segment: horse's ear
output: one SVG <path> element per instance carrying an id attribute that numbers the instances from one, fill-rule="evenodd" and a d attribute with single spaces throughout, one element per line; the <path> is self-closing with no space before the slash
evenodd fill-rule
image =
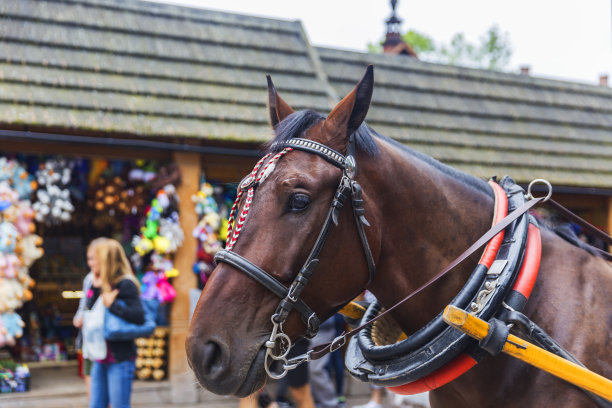
<path id="1" fill-rule="evenodd" d="M 372 97 L 374 80 L 372 65 L 368 65 L 365 74 L 353 90 L 337 104 L 335 108 L 330 113 L 324 123 L 324 129 L 333 137 L 342 137 L 340 142 L 343 152 L 348 142 L 348 138 L 357 130 L 364 120 L 368 111 Z M 338 147 L 338 141 L 335 140 L 326 142 L 331 146 Z"/>
<path id="2" fill-rule="evenodd" d="M 273 83 L 271 79 L 270 75 L 266 75 L 268 87 L 268 105 L 270 120 L 272 127 L 274 127 L 281 121 L 288 116 L 294 112 L 292 108 L 279 96 Z"/>

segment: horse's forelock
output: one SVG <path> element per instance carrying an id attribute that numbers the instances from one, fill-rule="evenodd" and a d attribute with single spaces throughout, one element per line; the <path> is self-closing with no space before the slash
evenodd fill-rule
<path id="1" fill-rule="evenodd" d="M 303 137 L 306 131 L 318 123 L 325 120 L 325 116 L 311 110 L 301 110 L 290 115 L 278 124 L 274 130 L 274 139 L 265 146 L 266 153 L 276 153 L 283 149 L 283 143 L 293 138 Z M 355 135 L 357 149 L 365 153 L 369 156 L 374 156 L 380 153 L 373 137 L 379 135 L 364 123 L 356 130 Z"/>

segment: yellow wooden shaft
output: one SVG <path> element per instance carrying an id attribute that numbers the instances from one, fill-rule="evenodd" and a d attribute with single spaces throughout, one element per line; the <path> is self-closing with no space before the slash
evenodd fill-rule
<path id="1" fill-rule="evenodd" d="M 366 310 L 365 307 L 353 301 L 352 301 L 346 305 L 341 309 L 337 312 L 352 319 L 361 319 L 365 313 Z"/>
<path id="2" fill-rule="evenodd" d="M 503 348 L 503 352 L 543 370 L 606 399 L 612 401 L 612 381 L 583 367 L 547 351 L 514 335 L 510 334 Z M 457 307 L 450 305 L 445 308 L 443 318 L 446 323 L 479 340 L 483 339 L 488 334 L 489 324 L 477 317 L 472 315 Z"/>

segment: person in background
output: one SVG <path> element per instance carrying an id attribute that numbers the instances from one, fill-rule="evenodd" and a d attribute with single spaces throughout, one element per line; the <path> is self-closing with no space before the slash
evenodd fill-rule
<path id="1" fill-rule="evenodd" d="M 309 372 L 308 363 L 303 363 L 294 369 L 289 371 L 285 377 L 291 398 L 293 399 L 296 408 L 315 408 L 315 405 L 311 390 L 309 379 Z M 288 360 L 306 353 L 308 350 L 310 343 L 307 339 L 302 338 L 295 343 L 287 355 Z"/>
<path id="2" fill-rule="evenodd" d="M 339 400 L 335 385 L 335 381 L 332 380 L 329 371 L 325 368 L 330 360 L 330 353 L 319 359 L 313 360 L 308 363 L 310 383 L 313 396 L 317 407 L 322 408 L 335 408 L 339 407 Z M 319 330 L 315 337 L 310 342 L 311 346 L 313 347 L 330 342 L 335 338 L 336 334 L 335 322 L 333 318 L 329 318 L 320 325 Z"/>
<path id="3" fill-rule="evenodd" d="M 343 349 L 341 348 L 329 354 L 329 361 L 326 368 L 334 380 L 335 382 L 336 393 L 338 397 L 339 407 L 344 407 L 346 400 L 344 393 L 345 369 Z M 337 313 L 332 316 L 335 328 L 335 337 L 339 336 L 346 330 L 346 323 L 344 317 L 339 313 Z"/>
<path id="4" fill-rule="evenodd" d="M 100 269 L 99 264 L 95 255 L 95 246 L 107 239 L 102 237 L 93 240 L 89 245 L 87 249 L 87 264 L 90 270 L 90 272 L 84 277 L 82 289 L 83 296 L 80 298 L 78 308 L 73 318 L 73 324 L 76 328 L 81 329 L 83 325 L 83 311 L 86 310 L 88 293 L 90 293 L 92 286 L 99 288 L 101 287 Z M 90 399 L 90 374 L 93 361 L 85 358 L 83 360 L 83 374 L 86 387 L 88 402 Z M 79 344 L 83 339 L 80 330 L 77 339 L 77 344 Z"/>
<path id="5" fill-rule="evenodd" d="M 287 374 L 276 383 L 276 401 L 263 389 L 258 392 L 246 397 L 240 399 L 239 404 L 239 408 L 275 408 L 291 406 L 298 408 L 315 408 L 315 403 L 313 398 L 309 381 L 309 372 L 308 363 L 302 363 L 296 368 L 287 372 Z M 309 340 L 302 338 L 295 343 L 289 351 L 286 358 L 290 359 L 306 353 L 310 344 Z M 290 405 L 286 395 L 287 391 L 291 400 L 293 400 L 293 404 Z M 277 366 L 273 366 L 272 370 L 281 369 Z M 277 361 L 276 364 L 281 364 L 281 361 Z"/>
<path id="6" fill-rule="evenodd" d="M 140 285 L 132 270 L 126 255 L 120 243 L 113 239 L 107 239 L 95 247 L 94 254 L 100 266 L 101 288 L 92 287 L 92 296 L 87 298 L 87 307 L 91 308 L 100 296 L 106 308 L 112 313 L 131 323 L 138 324 L 143 324 L 145 320 L 143 307 L 140 298 Z M 107 355 L 105 359 L 94 361 L 91 373 L 91 389 L 90 408 L 107 408 L 109 404 L 113 408 L 129 408 L 131 404 L 131 394 L 135 368 L 136 348 L 134 340 L 125 341 L 107 341 Z"/>

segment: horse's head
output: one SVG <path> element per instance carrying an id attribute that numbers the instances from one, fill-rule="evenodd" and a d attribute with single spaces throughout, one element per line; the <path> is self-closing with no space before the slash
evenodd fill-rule
<path id="1" fill-rule="evenodd" d="M 186 347 L 189 362 L 201 384 L 214 393 L 246 396 L 262 386 L 266 380 L 265 368 L 272 360 L 266 358 L 266 351 L 277 357 L 284 343 L 270 334 L 274 331 L 286 334 L 292 341 L 307 333 L 316 331 L 317 322 L 326 319 L 360 292 L 370 279 L 372 260 L 376 259 L 377 248 L 372 246 L 373 257 L 360 238 L 360 230 L 364 230 L 361 219 L 351 209 L 351 198 L 357 198 L 359 186 L 353 179 L 352 165 L 347 155 L 354 156 L 351 136 L 360 128 L 368 110 L 373 90 L 373 69 L 369 67 L 356 88 L 342 100 L 326 118 L 311 111 L 294 112 L 279 96 L 268 77 L 269 110 L 276 137 L 269 147 L 270 154 L 240 183 L 232 234 L 228 238 L 227 248 L 216 256 L 218 265 L 211 275 L 200 298 L 191 322 Z M 344 203 L 345 209 L 333 198 L 340 192 L 348 197 Z M 377 241 L 376 232 L 369 228 L 366 236 L 370 244 Z M 310 146 L 296 144 L 296 138 L 311 140 L 319 143 Z M 290 285 L 294 291 L 287 297 Z M 368 212 L 368 221 L 374 221 Z"/>

